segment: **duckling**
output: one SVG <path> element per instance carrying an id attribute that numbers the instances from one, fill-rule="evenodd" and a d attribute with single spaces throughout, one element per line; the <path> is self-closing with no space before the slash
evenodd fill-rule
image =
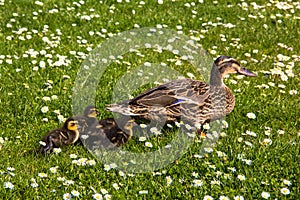
<path id="1" fill-rule="evenodd" d="M 99 121 L 97 118 L 100 114 L 98 110 L 93 106 L 89 106 L 85 108 L 83 116 L 76 116 L 75 119 L 78 120 L 81 127 L 79 130 L 82 142 L 89 148 L 96 145 L 108 148 L 112 148 L 116 146 L 118 147 L 123 145 L 132 137 L 132 132 L 133 120 L 129 120 L 129 121 L 124 118 L 117 120 L 121 128 L 120 129 L 116 121 L 112 118 L 103 119 Z"/>
<path id="2" fill-rule="evenodd" d="M 112 104 L 107 106 L 107 110 L 119 113 L 125 116 L 130 116 L 136 119 L 144 119 L 148 120 L 172 122 L 183 120 L 187 123 L 191 123 L 193 125 L 202 125 L 206 123 L 223 117 L 231 113 L 234 108 L 235 102 L 234 96 L 230 89 L 224 84 L 223 80 L 226 75 L 236 73 L 251 77 L 257 76 L 256 74 L 244 68 L 238 61 L 231 57 L 227 56 L 220 56 L 214 61 L 210 78 L 210 84 L 198 80 L 186 79 L 181 79 L 172 81 L 153 88 L 146 91 L 134 98 L 117 104 Z"/>
<path id="3" fill-rule="evenodd" d="M 86 132 L 87 132 L 89 128 L 97 125 L 98 124 L 98 120 L 97 117 L 98 117 L 100 113 L 99 112 L 95 106 L 87 106 L 84 111 L 84 113 L 83 115 L 79 115 L 74 117 L 79 123 L 80 128 L 79 129 L 80 135 L 82 135 Z"/>
<path id="4" fill-rule="evenodd" d="M 98 128 L 102 130 L 106 136 L 111 142 L 112 143 L 118 147 L 123 145 L 127 143 L 131 138 L 133 134 L 133 127 L 135 124 L 133 119 L 127 120 L 124 119 L 118 120 L 119 124 L 117 124 L 115 120 L 112 118 L 108 118 L 99 121 L 99 125 Z"/>
<path id="5" fill-rule="evenodd" d="M 67 145 L 73 144 L 79 139 L 78 122 L 73 118 L 68 118 L 65 122 L 62 128 L 55 129 L 49 132 L 42 140 L 42 144 L 44 144 L 41 149 L 42 153 L 46 153 L 50 151 L 54 148 L 56 148 Z"/>
<path id="6" fill-rule="evenodd" d="M 134 125 L 134 121 L 131 119 L 126 121 L 122 120 L 118 120 L 118 122 L 120 121 L 119 127 L 117 123 L 113 118 L 107 118 L 99 121 L 97 126 L 91 127 L 90 127 L 88 133 L 87 131 L 87 136 L 84 140 L 85 145 L 89 148 L 87 149 L 93 149 L 93 150 L 101 148 L 107 149 L 111 150 L 124 145 L 130 140 L 133 134 L 133 130 L 132 129 Z"/>

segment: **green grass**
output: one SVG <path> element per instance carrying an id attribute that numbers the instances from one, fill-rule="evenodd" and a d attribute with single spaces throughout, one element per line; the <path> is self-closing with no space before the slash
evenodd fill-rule
<path id="1" fill-rule="evenodd" d="M 288 2 L 294 11 L 280 9 L 275 3 L 255 2 L 262 7 L 255 9 L 252 3 L 218 1 L 218 3 L 183 1 L 165 2 L 161 5 L 154 1 L 145 1 L 145 4 L 135 1 L 117 3 L 117 1 L 87 1 L 82 4 L 71 1 L 51 0 L 41 5 L 25 1 L 6 1 L 0 7 L 0 93 L 0 142 L 1 146 L 0 171 L 0 199 L 62 199 L 64 194 L 77 190 L 80 194 L 78 199 L 92 199 L 92 195 L 106 189 L 113 199 L 203 199 L 206 194 L 218 200 L 222 195 L 233 199 L 239 195 L 247 199 L 262 199 L 261 192 L 268 192 L 272 199 L 299 199 L 300 195 L 299 145 L 300 119 L 299 89 L 300 79 L 299 60 L 300 56 L 299 31 L 299 3 Z M 105 170 L 103 165 L 108 164 L 99 162 L 81 145 L 65 147 L 61 153 L 44 156 L 33 153 L 39 141 L 48 131 L 61 125 L 54 110 L 60 110 L 61 115 L 68 117 L 72 115 L 72 91 L 78 71 L 84 59 L 80 52 L 88 54 L 87 47 L 94 48 L 115 34 L 134 29 L 138 24 L 140 28 L 161 25 L 168 29 L 176 30 L 181 24 L 183 34 L 200 39 L 197 43 L 202 45 L 213 57 L 220 55 L 229 55 L 240 61 L 245 67 L 258 73 L 258 77 L 239 79 L 234 75 L 225 81 L 235 94 L 236 104 L 234 111 L 226 117 L 229 127 L 223 130 L 227 135 L 219 139 L 212 152 L 201 158 L 194 157 L 201 151 L 202 142 L 194 142 L 187 150 L 185 154 L 160 170 L 155 175 L 151 172 L 131 174 L 124 171 L 125 177 L 116 169 Z M 139 53 L 128 52 L 108 67 L 101 78 L 97 88 L 96 105 L 101 111 L 101 118 L 110 117 L 111 113 L 105 111 L 105 105 L 111 103 L 112 91 L 119 78 L 146 62 L 155 63 L 165 63 L 185 76 L 188 71 L 201 78 L 194 68 L 200 68 L 183 61 L 181 66 L 174 64 L 179 57 L 171 52 L 165 51 L 161 53 L 141 48 Z M 172 140 L 176 131 L 169 129 L 163 135 L 146 140 L 153 144 L 153 148 L 147 148 L 136 137 L 124 147 L 128 151 L 150 152 L 165 145 Z M 279 54 L 288 56 L 288 60 L 283 62 L 277 69 L 286 75 L 290 72 L 287 80 L 282 80 L 280 75 L 274 75 L 263 72 L 276 68 L 279 61 Z M 79 166 L 73 163 L 70 154 L 76 154 L 78 158 L 95 159 L 96 165 Z M 66 56 L 70 62 L 64 66 L 50 66 L 46 59 L 57 61 L 59 56 Z M 31 49 L 37 52 L 45 50 L 47 55 L 38 54 L 35 56 L 25 52 Z M 197 187 L 192 185 L 195 179 L 202 180 L 204 185 Z M 45 101 L 42 97 L 50 97 L 57 94 L 58 100 Z M 137 94 L 153 85 L 144 85 L 132 95 Z M 68 186 L 66 181 L 59 181 L 58 176 L 75 182 Z M 281 188 L 288 188 L 291 194 L 285 195 L 281 193 Z M 256 119 L 249 119 L 246 115 L 251 112 L 255 113 Z M 272 140 L 271 145 L 264 145 L 263 140 L 267 138 Z M 46 113 L 40 112 L 43 106 L 48 106 L 50 110 Z M 256 132 L 256 137 L 245 135 L 246 131 Z M 15 187 L 10 189 L 3 187 L 8 181 Z M 46 68 L 39 68 L 40 61 L 46 61 Z M 80 19 L 83 15 L 95 17 L 90 20 Z M 49 168 L 58 166 L 56 173 L 51 173 Z M 42 178 L 37 175 L 43 172 L 47 174 L 47 178 Z M 265 133 L 266 127 L 272 128 L 269 135 Z M 170 177 L 173 181 L 168 186 L 166 177 Z M 240 181 L 237 175 L 244 175 L 246 179 Z M 39 186 L 32 188 L 33 178 Z M 236 26 L 232 28 L 223 27 L 230 23 Z M 218 151 L 223 152 L 226 156 L 218 157 Z M 113 187 L 114 182 L 120 186 L 118 190 Z M 147 190 L 149 194 L 138 194 L 143 190 Z M 298 90 L 297 94 L 289 94 L 294 90 Z M 46 36 L 51 42 L 44 42 Z M 234 174 L 229 168 L 236 168 Z M 47 118 L 49 122 L 44 122 L 42 118 Z M 210 182 L 219 181 L 219 185 Z M 252 161 L 249 166 L 246 161 Z M 290 181 L 290 186 L 284 180 Z M 68 75 L 69 79 L 62 77 Z M 239 158 L 242 153 L 244 158 Z M 32 69 L 38 67 L 37 71 Z"/>

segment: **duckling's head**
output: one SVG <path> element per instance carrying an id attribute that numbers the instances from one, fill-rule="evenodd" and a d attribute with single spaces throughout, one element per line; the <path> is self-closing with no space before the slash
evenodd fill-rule
<path id="1" fill-rule="evenodd" d="M 85 108 L 84 115 L 85 117 L 92 118 L 98 118 L 96 117 L 100 114 L 96 107 L 94 106 L 88 106 Z"/>
<path id="2" fill-rule="evenodd" d="M 131 138 L 133 135 L 133 128 L 136 124 L 134 119 L 129 119 L 131 120 L 128 120 L 124 127 L 125 130 L 129 132 L 126 133 L 129 134 L 129 138 Z"/>
<path id="3" fill-rule="evenodd" d="M 78 121 L 73 118 L 69 118 L 65 121 L 64 126 L 64 128 L 68 130 L 75 131 L 78 129 Z"/>
<path id="4" fill-rule="evenodd" d="M 251 71 L 246 69 L 242 66 L 241 66 L 239 62 L 233 58 L 228 56 L 219 56 L 214 62 L 214 64 L 211 75 L 211 82 L 210 80 L 211 85 L 214 85 L 223 84 L 223 79 L 226 75 L 231 74 L 237 73 L 240 74 L 247 76 L 253 77 L 257 75 Z"/>
<path id="5" fill-rule="evenodd" d="M 135 120 L 133 119 L 129 119 L 131 120 L 128 120 L 124 126 L 124 129 L 129 131 L 130 130 L 136 125 L 135 122 Z"/>

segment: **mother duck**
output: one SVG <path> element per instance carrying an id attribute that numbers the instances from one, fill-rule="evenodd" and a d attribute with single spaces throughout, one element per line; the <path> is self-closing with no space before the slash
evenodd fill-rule
<path id="1" fill-rule="evenodd" d="M 228 56 L 220 56 L 214 61 L 210 76 L 210 85 L 207 84 L 198 80 L 186 79 L 179 79 L 155 87 L 146 91 L 134 98 L 117 104 L 113 104 L 106 106 L 109 111 L 120 113 L 121 115 L 130 116 L 134 118 L 158 121 L 162 121 L 173 122 L 181 120 L 194 125 L 203 124 L 223 117 L 231 113 L 234 108 L 235 102 L 234 96 L 231 90 L 224 84 L 223 80 L 226 75 L 236 73 L 252 77 L 256 76 L 256 74 L 242 67 L 238 61 Z"/>

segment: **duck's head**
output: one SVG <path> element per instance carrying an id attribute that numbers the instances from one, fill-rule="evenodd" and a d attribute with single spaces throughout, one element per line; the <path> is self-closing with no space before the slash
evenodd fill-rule
<path id="1" fill-rule="evenodd" d="M 76 131 L 78 128 L 78 121 L 73 118 L 69 118 L 65 121 L 64 125 L 64 128 L 71 131 Z"/>
<path id="2" fill-rule="evenodd" d="M 219 56 L 214 62 L 214 63 L 211 75 L 211 84 L 214 85 L 223 84 L 223 79 L 226 75 L 235 73 L 243 75 L 253 77 L 257 75 L 251 71 L 244 68 L 238 61 L 231 57 L 227 56 Z"/>
<path id="3" fill-rule="evenodd" d="M 94 106 L 88 106 L 85 108 L 84 115 L 85 117 L 92 118 L 98 118 L 96 117 L 100 114 L 96 107 Z"/>

